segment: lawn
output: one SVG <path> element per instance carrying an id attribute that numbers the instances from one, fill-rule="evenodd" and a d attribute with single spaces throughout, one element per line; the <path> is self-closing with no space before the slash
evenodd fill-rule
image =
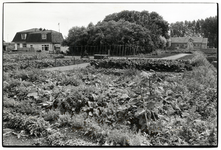
<path id="1" fill-rule="evenodd" d="M 160 61 L 148 62 L 153 64 L 154 68 L 142 67 L 149 61 L 134 60 L 125 62 L 125 60 L 115 60 L 115 66 L 119 64 L 127 66 L 124 68 L 113 67 L 113 65 L 102 67 L 102 65 L 98 66 L 100 61 L 92 63 L 93 65 L 83 69 L 72 70 L 63 72 L 59 71 L 45 71 L 38 69 L 27 69 L 4 70 L 3 75 L 3 132 L 7 129 L 12 129 L 3 136 L 3 145 L 6 146 L 14 145 L 13 140 L 16 135 L 16 140 L 29 139 L 33 139 L 33 141 L 24 142 L 24 146 L 32 145 L 33 146 L 134 146 L 217 146 L 217 71 L 205 58 L 200 52 L 194 52 L 192 58 L 180 61 Z M 170 72 L 157 70 L 166 67 L 170 67 Z M 184 68 L 187 61 L 191 70 Z M 179 65 L 183 69 L 176 69 Z M 111 61 L 109 60 L 102 60 L 105 62 Z M 7 62 L 7 56 L 4 61 Z"/>

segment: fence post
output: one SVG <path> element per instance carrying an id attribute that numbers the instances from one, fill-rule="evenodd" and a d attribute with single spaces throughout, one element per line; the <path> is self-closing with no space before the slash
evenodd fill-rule
<path id="1" fill-rule="evenodd" d="M 56 57 L 55 58 L 55 68 L 57 66 Z"/>
<path id="2" fill-rule="evenodd" d="M 74 46 L 72 49 L 72 59 L 74 65 L 75 63 L 75 62 L 73 58 L 74 54 Z"/>

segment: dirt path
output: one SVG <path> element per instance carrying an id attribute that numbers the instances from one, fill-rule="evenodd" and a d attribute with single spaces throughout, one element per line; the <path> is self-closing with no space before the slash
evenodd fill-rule
<path id="1" fill-rule="evenodd" d="M 175 60 L 188 55 L 192 55 L 191 54 L 187 54 L 181 53 L 183 54 L 179 54 L 171 56 L 160 58 L 162 59 L 171 60 Z"/>
<path id="2" fill-rule="evenodd" d="M 41 70 L 50 71 L 55 71 L 56 70 L 61 71 L 65 71 L 75 69 L 84 68 L 90 64 L 91 63 L 81 63 L 83 64 L 79 64 L 67 66 L 63 66 L 50 68 L 43 69 Z"/>

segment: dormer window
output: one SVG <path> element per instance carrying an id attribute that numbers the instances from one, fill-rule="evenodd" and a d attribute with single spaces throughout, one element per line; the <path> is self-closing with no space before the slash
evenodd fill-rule
<path id="1" fill-rule="evenodd" d="M 21 39 L 24 40 L 26 39 L 27 34 L 21 34 Z"/>
<path id="2" fill-rule="evenodd" d="M 47 39 L 47 36 L 44 32 L 42 35 L 42 39 Z"/>

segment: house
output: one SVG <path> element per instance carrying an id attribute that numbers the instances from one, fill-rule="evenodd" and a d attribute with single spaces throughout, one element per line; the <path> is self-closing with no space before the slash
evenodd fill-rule
<path id="1" fill-rule="evenodd" d="M 63 42 L 63 38 L 62 34 L 56 31 L 51 30 L 47 30 L 40 28 L 33 28 L 31 29 L 18 32 L 17 32 L 12 42 L 16 43 L 15 44 L 15 50 L 35 51 L 39 51 L 54 52 L 60 51 L 62 40 Z"/>
<path id="2" fill-rule="evenodd" d="M 205 49 L 207 48 L 207 44 L 208 40 L 207 38 L 199 37 L 172 37 L 170 40 L 170 45 L 172 48 L 176 48 L 178 49 L 180 48 L 183 49 L 181 48 L 186 49 Z"/>

